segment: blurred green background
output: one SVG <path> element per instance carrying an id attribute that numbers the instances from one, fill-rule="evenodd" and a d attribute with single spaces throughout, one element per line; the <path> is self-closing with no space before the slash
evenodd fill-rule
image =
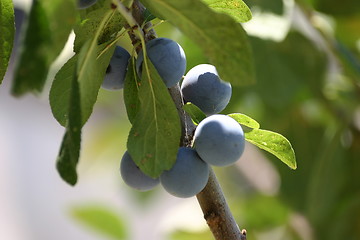
<path id="1" fill-rule="evenodd" d="M 243 25 L 249 36 L 253 50 L 257 79 L 257 83 L 249 87 L 233 88 L 233 95 L 230 103 L 223 113 L 241 112 L 254 118 L 266 129 L 278 132 L 287 137 L 294 147 L 297 158 L 298 170 L 292 170 L 271 155 L 247 145 L 246 153 L 237 164 L 231 167 L 215 169 L 231 209 L 240 227 L 247 229 L 248 239 L 257 240 L 267 239 L 306 240 L 336 240 L 340 239 L 355 240 L 360 239 L 360 35 L 360 0 L 337 1 L 333 0 L 252 0 L 245 0 L 253 14 L 253 19 Z M 127 134 L 130 128 L 122 98 L 122 93 L 110 93 L 101 89 L 93 118 L 85 130 L 88 134 L 83 146 L 79 178 L 89 165 L 100 174 L 106 175 L 109 169 L 117 168 L 119 160 L 125 150 Z M 118 206 L 104 201 L 89 205 L 86 199 L 77 204 L 70 204 L 70 217 L 89 227 L 90 231 L 104 233 L 99 239 L 134 239 L 133 231 L 145 231 L 141 225 L 135 227 L 136 221 L 124 213 L 125 205 Z M 182 45 L 187 55 L 188 69 L 198 64 L 207 62 L 200 49 L 167 22 L 155 26 L 158 36 L 172 38 Z M 170 240 L 213 239 L 206 227 L 195 228 L 190 226 L 196 222 L 206 223 L 201 217 L 194 220 L 192 215 L 184 215 L 189 224 L 173 225 L 163 237 Z M 138 193 L 126 188 L 118 177 L 116 186 L 124 190 L 134 208 L 140 209 L 137 213 L 160 209 L 159 202 L 166 195 L 161 188 L 148 193 Z M 130 47 L 129 39 L 121 39 L 121 44 Z M 156 221 L 156 212 L 147 222 Z M 85 178 L 92 175 L 84 173 Z"/>

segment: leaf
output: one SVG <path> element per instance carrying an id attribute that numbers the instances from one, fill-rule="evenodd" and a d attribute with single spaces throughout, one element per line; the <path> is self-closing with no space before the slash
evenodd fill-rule
<path id="1" fill-rule="evenodd" d="M 5 75 L 13 47 L 15 30 L 14 19 L 14 9 L 13 4 L 11 0 L 0 0 L 0 33 L 1 31 L 0 38 L 0 84 L 1 84 Z"/>
<path id="2" fill-rule="evenodd" d="M 187 102 L 186 104 L 181 107 L 188 113 L 195 124 L 198 125 L 202 120 L 206 118 L 206 114 L 201 111 L 198 107 L 190 102 Z"/>
<path id="3" fill-rule="evenodd" d="M 89 40 L 87 39 L 93 38 L 103 19 L 106 14 L 111 8 L 112 0 L 108 0 L 104 1 L 98 1 L 95 6 L 81 11 L 81 18 L 78 23 L 74 27 L 74 31 L 76 35 L 74 43 L 74 52 L 78 53 L 83 45 Z M 116 33 L 120 31 L 123 27 L 125 23 L 122 17 L 118 11 L 112 11 L 112 15 L 106 24 L 106 25 L 100 32 L 97 44 L 100 45 L 106 42 L 113 41 L 117 37 Z"/>
<path id="4" fill-rule="evenodd" d="M 114 210 L 107 207 L 95 206 L 81 206 L 77 207 L 74 207 L 71 212 L 73 217 L 80 222 L 85 225 L 89 227 L 93 230 L 103 234 L 113 239 L 117 239 L 118 240 L 122 239 L 126 239 L 127 233 L 127 229 L 123 221 L 118 215 L 114 214 Z"/>
<path id="5" fill-rule="evenodd" d="M 98 54 L 100 53 L 106 44 L 98 46 L 94 44 L 94 40 L 90 41 L 84 45 L 79 54 L 78 65 L 78 70 L 77 68 L 81 97 L 81 103 L 82 117 L 83 125 L 87 121 L 93 111 L 93 107 L 97 99 L 98 92 L 100 88 L 104 78 L 109 63 L 115 48 L 115 44 L 110 48 L 103 54 L 97 59 Z"/>
<path id="6" fill-rule="evenodd" d="M 249 142 L 270 153 L 274 155 L 291 168 L 296 169 L 297 167 L 295 154 L 290 142 L 283 136 L 277 133 L 266 130 L 258 129 L 252 129 L 249 131 L 245 132 L 245 139 Z"/>
<path id="7" fill-rule="evenodd" d="M 128 119 L 132 124 L 139 110 L 140 104 L 139 98 L 138 95 L 138 84 L 139 79 L 138 79 L 136 71 L 134 62 L 135 60 L 133 57 L 132 59 L 129 63 L 128 69 L 125 80 L 124 85 L 124 89 L 123 93 L 124 101 L 126 108 Z"/>
<path id="8" fill-rule="evenodd" d="M 254 71 L 251 47 L 245 31 L 240 24 L 235 21 L 230 16 L 212 11 L 210 8 L 200 1 L 186 0 L 179 1 L 177 0 L 143 0 L 142 3 L 154 14 L 168 20 L 192 40 L 203 50 L 204 54 L 208 57 L 211 64 L 215 65 L 222 79 L 236 85 L 244 85 L 254 82 Z"/>
<path id="9" fill-rule="evenodd" d="M 56 165 L 58 171 L 63 180 L 71 185 L 75 185 L 77 181 L 77 177 L 76 166 L 77 165 L 80 153 L 81 133 L 81 129 L 82 125 L 81 116 L 80 97 L 79 84 L 76 77 L 76 73 L 77 72 L 73 71 L 73 76 L 71 80 L 71 85 L 69 97 L 68 102 L 64 101 L 63 104 L 68 106 L 68 118 L 69 120 L 67 124 L 66 130 L 61 146 L 59 154 Z"/>
<path id="10" fill-rule="evenodd" d="M 216 11 L 220 12 L 225 13 L 231 16 L 238 22 L 246 22 L 252 19 L 252 14 L 248 6 L 241 0 L 202 0 L 210 7 Z"/>
<path id="11" fill-rule="evenodd" d="M 71 83 L 75 70 L 75 66 L 78 59 L 78 55 L 74 55 L 73 57 L 69 59 L 57 73 L 51 87 L 49 96 L 49 100 L 52 112 L 55 118 L 62 126 L 66 126 L 66 122 L 68 118 L 69 106 L 63 103 L 68 102 L 70 98 L 71 88 Z"/>
<path id="12" fill-rule="evenodd" d="M 109 63 L 115 47 L 115 44 L 109 48 L 99 57 L 99 53 L 103 51 L 107 46 L 107 44 L 97 45 L 97 38 L 102 30 L 98 29 L 97 33 L 82 47 L 81 51 L 65 64 L 56 75 L 50 91 L 50 104 L 54 116 L 61 125 L 66 126 L 68 109 L 70 107 L 64 103 L 69 96 L 69 89 L 71 89 L 70 80 L 75 61 L 77 61 L 77 75 L 79 84 L 81 103 L 82 125 L 84 125 L 92 113 L 94 104 L 96 102 L 99 89 L 102 83 Z M 109 12 L 104 16 L 102 25 L 98 27 L 102 29 L 105 25 L 105 24 L 111 16 L 111 11 L 107 11 Z"/>
<path id="13" fill-rule="evenodd" d="M 55 0 L 51 1 L 43 0 L 34 0 L 30 13 L 28 26 L 26 30 L 21 54 L 17 63 L 14 80 L 12 88 L 12 93 L 16 96 L 20 96 L 28 92 L 38 93 L 42 91 L 46 80 L 47 74 L 51 64 L 60 53 L 64 46 L 75 22 L 75 8 L 73 0 Z"/>
<path id="14" fill-rule="evenodd" d="M 175 162 L 180 142 L 181 128 L 180 119 L 175 105 L 163 81 L 148 58 L 145 58 L 143 69 L 147 70 L 145 61 L 148 65 L 148 72 L 142 74 L 141 85 L 139 91 L 140 108 L 133 122 L 129 135 L 127 145 L 128 150 L 134 161 L 144 173 L 156 179 L 163 171 L 171 168 Z"/>
<path id="15" fill-rule="evenodd" d="M 242 125 L 246 126 L 247 127 L 255 129 L 259 129 L 260 128 L 260 124 L 255 120 L 244 114 L 238 113 L 234 113 L 232 114 L 228 114 L 228 116 L 229 116 L 235 120 Z"/>

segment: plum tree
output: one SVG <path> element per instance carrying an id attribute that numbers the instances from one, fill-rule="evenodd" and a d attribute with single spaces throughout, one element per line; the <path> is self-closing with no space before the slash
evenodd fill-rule
<path id="1" fill-rule="evenodd" d="M 77 3 L 77 5 L 79 9 L 83 9 L 87 8 L 91 6 L 97 2 L 97 0 L 78 0 Z"/>
<path id="2" fill-rule="evenodd" d="M 206 118 L 200 122 L 195 131 L 194 138 L 195 149 L 201 158 L 203 160 L 209 164 L 216 166 L 227 166 L 237 161 L 241 156 L 244 150 L 245 144 L 245 139 L 243 130 L 241 126 L 237 121 L 230 117 L 225 115 L 216 114 Z"/>
<path id="3" fill-rule="evenodd" d="M 186 57 L 184 52 L 181 46 L 176 42 L 170 39 L 164 38 L 156 38 L 146 43 L 146 51 L 149 58 L 158 72 L 160 76 L 163 80 L 166 86 L 169 88 L 177 84 L 183 76 L 185 72 L 186 68 Z M 142 73 L 143 55 L 142 49 L 139 53 L 136 63 L 137 74 L 141 77 Z"/>
<path id="4" fill-rule="evenodd" d="M 102 88 L 109 90 L 115 90 L 122 89 L 124 85 L 124 82 L 127 70 L 128 64 L 130 58 L 130 54 L 123 48 L 119 46 L 116 46 L 114 53 L 107 68 L 106 73 L 104 80 L 102 84 Z"/>
<path id="5" fill-rule="evenodd" d="M 140 191 L 147 191 L 152 189 L 160 183 L 159 179 L 154 179 L 144 174 L 140 169 L 135 163 L 128 152 L 126 151 L 121 159 L 120 170 L 121 175 L 124 181 L 127 185 Z"/>
<path id="6" fill-rule="evenodd" d="M 231 84 L 220 79 L 217 72 L 215 66 L 208 64 L 201 64 L 196 66 L 189 70 L 184 79 L 182 83 L 181 90 L 184 98 L 187 102 L 191 102 L 200 108 L 205 114 L 210 115 L 218 113 L 222 111 L 226 107 L 230 100 L 231 96 Z"/>
<path id="7" fill-rule="evenodd" d="M 160 181 L 165 190 L 171 194 L 175 196 L 184 198 L 191 197 L 199 193 L 205 186 L 208 180 L 209 174 L 209 168 L 208 164 L 202 161 L 194 149 L 184 147 L 180 147 L 177 156 L 176 162 L 172 168 L 168 171 L 164 171 L 160 177 Z"/>

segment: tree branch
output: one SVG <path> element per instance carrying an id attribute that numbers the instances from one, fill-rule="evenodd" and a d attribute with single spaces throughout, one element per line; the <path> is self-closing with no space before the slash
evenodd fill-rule
<path id="1" fill-rule="evenodd" d="M 228 206 L 221 188 L 212 169 L 211 168 L 208 182 L 205 188 L 196 196 L 208 225 L 216 240 L 246 240 L 246 230 L 240 231 L 239 227 L 236 222 Z M 179 85 L 178 84 L 168 90 L 176 106 L 181 120 L 182 132 L 181 146 L 191 147 L 195 126 L 188 115 L 182 108 L 184 104 Z M 126 19 L 131 18 L 129 26 L 132 30 L 134 25 L 133 18 L 136 22 L 136 26 L 140 26 L 144 24 L 143 14 L 145 10 L 144 6 L 137 0 L 134 0 L 132 8 L 132 16 L 127 16 Z M 143 27 L 144 30 L 145 42 L 156 37 L 155 33 L 151 26 L 150 22 Z M 136 35 L 130 29 L 129 35 L 134 45 L 140 42 Z M 129 11 L 125 11 L 122 8 L 122 13 L 129 14 Z M 141 49 L 141 45 L 140 48 L 136 48 L 137 52 Z"/>

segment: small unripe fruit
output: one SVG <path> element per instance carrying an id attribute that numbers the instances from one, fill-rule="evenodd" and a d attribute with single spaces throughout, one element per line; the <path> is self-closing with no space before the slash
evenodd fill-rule
<path id="1" fill-rule="evenodd" d="M 105 89 L 110 90 L 118 90 L 123 88 L 128 66 L 128 63 L 130 58 L 130 54 L 123 48 L 119 46 L 116 46 L 113 56 L 112 56 L 105 75 L 104 80 L 101 86 Z"/>
<path id="2" fill-rule="evenodd" d="M 208 164 L 202 161 L 194 149 L 189 148 L 181 147 L 178 152 L 176 162 L 172 168 L 168 171 L 164 171 L 160 177 L 161 183 L 165 190 L 171 194 L 178 197 L 185 198 L 194 196 L 200 192 L 206 185 L 208 180 L 209 174 L 209 168 Z"/>
<path id="3" fill-rule="evenodd" d="M 194 104 L 200 108 L 205 114 L 210 115 L 218 113 L 222 111 L 226 107 L 230 100 L 231 96 L 231 84 L 220 79 L 217 72 L 216 68 L 212 65 L 208 64 L 201 64 L 196 66 L 189 70 L 184 79 L 182 83 L 181 91 L 186 102 L 190 102 Z"/>
<path id="4" fill-rule="evenodd" d="M 195 130 L 194 139 L 195 150 L 203 160 L 209 164 L 216 166 L 227 166 L 236 162 L 241 156 L 244 150 L 245 144 L 245 139 L 243 130 L 240 124 L 235 120 L 228 116 L 216 114 L 208 117 L 201 121 Z"/>
<path id="5" fill-rule="evenodd" d="M 172 87 L 178 83 L 183 76 L 185 72 L 186 68 L 186 59 L 185 54 L 181 46 L 173 40 L 165 38 L 156 38 L 146 43 L 146 50 L 148 57 L 151 61 L 160 76 L 163 80 L 165 84 L 168 88 Z M 141 77 L 143 73 L 143 53 L 142 49 L 139 53 L 136 63 L 137 74 Z"/>
<path id="6" fill-rule="evenodd" d="M 140 191 L 147 191 L 152 189 L 160 183 L 159 179 L 154 179 L 144 174 L 135 163 L 132 159 L 129 153 L 126 151 L 122 158 L 120 168 L 121 175 L 125 183 L 129 186 Z"/>

